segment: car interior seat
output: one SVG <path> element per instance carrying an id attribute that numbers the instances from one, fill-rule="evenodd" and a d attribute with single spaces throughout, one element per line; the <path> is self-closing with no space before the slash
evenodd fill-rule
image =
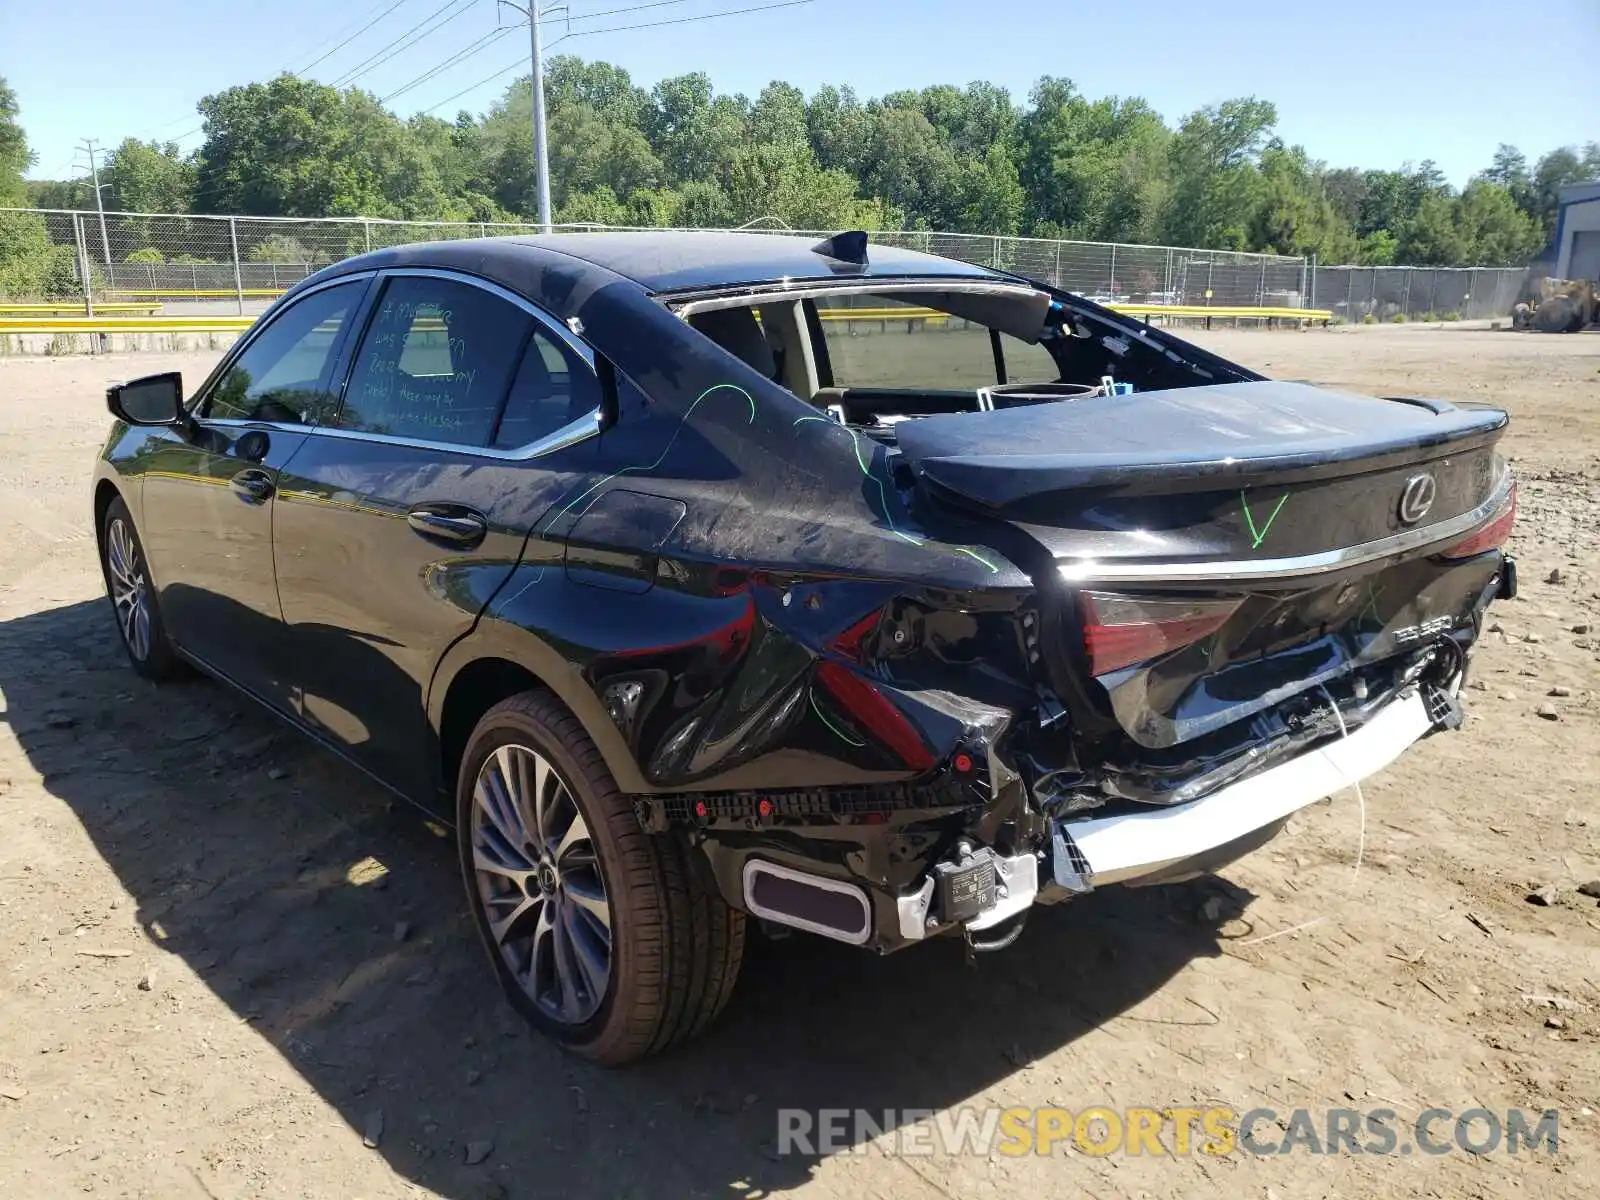
<path id="1" fill-rule="evenodd" d="M 774 383 L 782 380 L 777 358 L 752 309 L 741 307 L 695 313 L 689 317 L 689 325 Z"/>

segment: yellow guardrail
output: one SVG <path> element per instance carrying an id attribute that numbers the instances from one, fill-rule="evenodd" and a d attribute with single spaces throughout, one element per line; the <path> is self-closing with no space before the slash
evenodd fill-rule
<path id="1" fill-rule="evenodd" d="M 248 316 L 98 316 L 0 318 L 0 334 L 70 334 L 163 333 L 242 332 L 254 322 L 255 318 Z"/>
<path id="2" fill-rule="evenodd" d="M 108 295 L 143 297 L 220 298 L 231 299 L 241 295 L 245 297 L 275 297 L 283 294 L 288 288 L 247 288 L 239 289 L 227 288 L 215 289 L 119 288 L 113 287 L 105 290 Z"/>
<path id="3" fill-rule="evenodd" d="M 0 302 L 0 317 L 31 316 L 67 316 L 75 314 L 89 315 L 83 304 L 47 303 L 12 303 Z M 95 312 L 109 315 L 158 314 L 162 306 L 158 303 L 113 302 L 95 305 Z"/>
<path id="4" fill-rule="evenodd" d="M 1129 302 L 1112 304 L 1104 306 L 1125 315 L 1138 316 L 1162 316 L 1192 318 L 1286 319 L 1295 320 L 1330 321 L 1334 315 L 1331 310 L 1265 306 L 1207 306 L 1143 305 Z"/>

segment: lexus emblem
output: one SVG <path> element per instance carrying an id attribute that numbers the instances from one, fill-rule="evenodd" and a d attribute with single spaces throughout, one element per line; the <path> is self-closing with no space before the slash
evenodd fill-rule
<path id="1" fill-rule="evenodd" d="M 1432 507 L 1436 494 L 1436 483 L 1433 475 L 1424 473 L 1414 476 L 1407 480 L 1399 502 L 1398 517 L 1403 524 L 1414 525 L 1423 519 Z"/>

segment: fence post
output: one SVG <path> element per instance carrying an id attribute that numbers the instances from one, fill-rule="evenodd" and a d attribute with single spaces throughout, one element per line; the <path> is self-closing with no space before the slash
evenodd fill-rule
<path id="1" fill-rule="evenodd" d="M 1303 307 L 1316 309 L 1316 292 L 1317 274 L 1319 267 L 1319 256 L 1315 253 L 1311 256 L 1309 268 L 1309 289 L 1302 288 L 1303 302 Z"/>
<path id="2" fill-rule="evenodd" d="M 86 316 L 93 316 L 92 288 L 88 256 L 84 238 L 81 214 L 73 213 L 73 220 L 77 261 L 80 278 L 82 282 Z"/>
<path id="3" fill-rule="evenodd" d="M 1055 287 L 1064 289 L 1065 285 L 1062 273 L 1062 242 L 1057 238 L 1055 260 L 1056 258 Z"/>
<path id="4" fill-rule="evenodd" d="M 1410 307 L 1410 299 L 1412 279 L 1414 272 L 1414 268 L 1406 268 L 1405 273 L 1405 286 L 1400 310 L 1408 320 L 1411 316 Z"/>
<path id="5" fill-rule="evenodd" d="M 478 224 L 480 237 L 487 237 L 486 223 L 480 221 Z"/>
<path id="6" fill-rule="evenodd" d="M 229 216 L 229 227 L 236 295 L 236 307 L 238 315 L 243 315 L 243 298 L 241 265 L 237 234 L 237 223 L 235 217 Z"/>
<path id="7" fill-rule="evenodd" d="M 371 238 L 370 222 L 363 220 L 362 225 L 363 229 L 365 250 L 369 253 L 372 249 Z"/>
<path id="8" fill-rule="evenodd" d="M 1472 296 L 1476 289 L 1476 268 L 1470 268 L 1468 286 L 1462 301 L 1461 319 L 1471 319 L 1471 304 Z"/>
<path id="9" fill-rule="evenodd" d="M 1267 265 L 1266 259 L 1263 258 L 1261 264 L 1261 271 L 1258 289 L 1257 305 L 1260 306 L 1264 305 L 1264 299 L 1266 279 Z"/>
<path id="10" fill-rule="evenodd" d="M 1108 295 L 1115 301 L 1116 293 L 1115 277 L 1116 267 L 1116 244 L 1111 244 L 1110 251 Z"/>
<path id="11" fill-rule="evenodd" d="M 1166 302 L 1171 303 L 1173 288 L 1173 250 L 1168 247 L 1165 257 L 1165 271 L 1163 288 Z"/>

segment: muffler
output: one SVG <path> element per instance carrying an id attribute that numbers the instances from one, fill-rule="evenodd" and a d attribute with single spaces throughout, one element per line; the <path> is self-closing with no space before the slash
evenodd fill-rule
<path id="1" fill-rule="evenodd" d="M 743 867 L 743 886 L 745 905 L 752 915 L 778 924 L 803 930 L 855 945 L 863 945 L 870 939 L 872 930 L 871 904 L 864 890 L 852 884 L 808 873 L 761 860 L 751 859 Z"/>

